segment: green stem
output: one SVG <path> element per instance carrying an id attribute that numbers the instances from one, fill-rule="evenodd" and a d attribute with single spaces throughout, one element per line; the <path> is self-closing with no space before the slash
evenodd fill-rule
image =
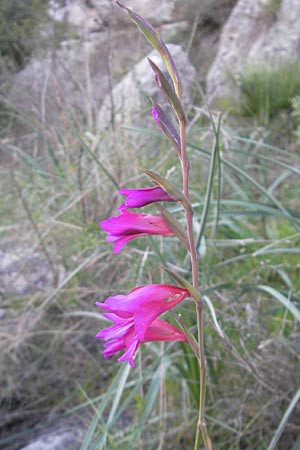
<path id="1" fill-rule="evenodd" d="M 195 299 L 197 320 L 198 336 L 198 360 L 200 372 L 200 387 L 199 410 L 194 450 L 200 450 L 201 436 L 206 450 L 212 450 L 212 444 L 207 429 L 205 418 L 205 402 L 206 380 L 206 362 L 204 350 L 204 334 L 203 311 L 203 301 L 201 300 Z M 193 287 L 198 290 L 199 286 L 199 265 L 198 254 L 195 242 L 193 228 L 193 210 L 190 204 L 184 205 L 188 238 L 192 272 Z M 189 200 L 189 163 L 187 155 L 186 142 L 186 124 L 181 120 L 180 125 L 181 155 L 181 160 L 183 187 L 184 196 Z"/>
<path id="2" fill-rule="evenodd" d="M 190 205 L 185 206 L 185 212 L 188 238 L 190 255 L 191 259 L 192 275 L 193 286 L 198 290 L 198 255 L 195 243 L 193 229 L 193 211 Z M 185 196 L 189 201 L 189 163 L 187 155 L 186 144 L 186 124 L 182 122 L 180 124 L 181 155 L 182 176 L 183 184 L 183 191 Z"/>
<path id="3" fill-rule="evenodd" d="M 218 122 L 217 128 L 215 132 L 215 141 L 211 156 L 208 180 L 206 192 L 202 214 L 200 224 L 200 228 L 196 244 L 196 248 L 198 249 L 201 243 L 201 240 L 203 236 L 209 209 L 212 191 L 216 164 L 219 157 L 219 139 L 220 123 L 221 125 L 220 119 L 220 115 Z"/>
<path id="4" fill-rule="evenodd" d="M 206 387 L 206 362 L 204 350 L 204 332 L 203 309 L 203 301 L 196 303 L 197 322 L 198 328 L 199 360 L 200 376 L 199 412 L 198 418 L 194 450 L 199 450 L 200 448 L 201 434 L 206 450 L 212 450 L 212 444 L 208 432 L 205 417 L 205 409 Z"/>

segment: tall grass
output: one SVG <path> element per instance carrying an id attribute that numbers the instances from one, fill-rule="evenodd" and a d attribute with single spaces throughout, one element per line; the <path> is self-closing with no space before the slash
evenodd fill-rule
<path id="1" fill-rule="evenodd" d="M 298 415 L 297 410 L 299 371 L 295 370 L 299 365 L 299 290 L 298 267 L 300 217 L 296 209 L 297 195 L 293 188 L 299 175 L 297 168 L 289 162 L 290 156 L 282 150 L 244 137 L 236 136 L 232 130 L 220 126 L 218 138 L 223 151 L 220 155 L 220 165 L 214 166 L 205 184 L 198 175 L 207 173 L 211 153 L 190 141 L 190 156 L 193 170 L 192 183 L 199 227 L 200 240 L 202 292 L 205 296 L 207 304 L 206 336 L 209 374 L 208 407 L 209 422 L 217 448 L 231 449 L 242 448 L 273 449 L 275 440 L 279 449 L 291 448 L 297 440 Z M 193 355 L 184 347 L 171 352 L 167 344 L 163 349 L 163 356 L 156 351 L 151 357 L 146 351 L 145 362 L 140 359 L 140 371 L 132 374 L 134 387 L 142 389 L 143 395 L 132 399 L 130 394 L 124 395 L 124 403 L 133 416 L 127 429 L 123 427 L 121 436 L 118 429 L 110 428 L 108 441 L 104 444 L 99 412 L 95 412 L 93 433 L 89 430 L 88 443 L 96 439 L 93 449 L 100 445 L 96 437 L 100 432 L 102 448 L 113 448 L 117 444 L 130 448 L 191 448 L 190 426 L 196 419 L 198 392 L 198 367 Z M 141 278 L 147 280 L 147 272 L 153 277 L 153 256 L 157 255 L 157 262 L 170 261 L 188 277 L 188 267 L 174 246 L 170 243 L 165 247 L 154 244 L 151 262 L 146 258 Z M 154 439 L 148 441 L 148 432 L 156 421 L 165 421 L 163 444 Z M 282 192 L 280 179 L 287 170 L 289 177 L 289 196 Z M 155 364 L 164 364 L 163 379 L 156 377 Z M 178 312 L 194 327 L 196 318 L 186 316 L 183 306 Z M 165 407 L 160 409 L 161 403 L 148 398 L 155 392 Z M 140 416 L 140 409 L 149 411 L 152 420 Z M 206 225 L 201 227 L 203 210 L 207 216 Z M 184 410 L 184 420 L 178 421 L 178 412 Z M 149 372 L 153 378 L 148 381 Z"/>
<path id="2" fill-rule="evenodd" d="M 240 74 L 236 77 L 230 76 L 239 91 L 239 98 L 236 100 L 229 98 L 220 101 L 220 106 L 224 109 L 229 110 L 236 114 L 256 118 L 256 124 L 268 125 L 270 121 L 279 111 L 291 108 L 291 102 L 292 98 L 300 94 L 300 65 L 298 60 L 294 60 L 286 59 L 275 65 L 271 63 L 259 63 L 246 66 Z"/>
<path id="3" fill-rule="evenodd" d="M 99 390 L 108 384 L 113 369 L 107 365 L 102 369 L 99 345 L 95 338 L 101 319 L 95 312 L 94 303 L 105 295 L 117 292 L 132 285 L 132 277 L 141 270 L 145 256 L 141 251 L 125 252 L 125 258 L 113 258 L 100 232 L 98 222 L 111 214 L 117 204 L 117 191 L 128 182 L 141 179 L 139 168 L 140 161 L 152 158 L 154 168 L 165 164 L 170 151 L 165 145 L 165 156 L 160 160 L 148 154 L 136 160 L 140 149 L 131 133 L 123 129 L 99 133 L 91 117 L 81 116 L 59 95 L 55 97 L 45 96 L 43 110 L 49 108 L 48 101 L 57 119 L 54 123 L 36 110 L 34 115 L 25 114 L 3 98 L 6 108 L 3 112 L 3 122 L 8 126 L 2 128 L 0 182 L 2 195 L 0 199 L 0 230 L 1 248 L 5 255 L 17 256 L 21 262 L 14 269 L 11 275 L 12 289 L 1 297 L 0 368 L 1 404 L 6 414 L 1 426 L 0 445 L 13 449 L 32 438 L 34 431 L 42 429 L 40 421 L 43 416 L 45 425 L 53 423 L 53 415 L 82 418 L 81 409 L 89 417 L 90 404 L 86 404 L 85 392 L 91 397 L 98 396 Z M 30 284 L 33 268 L 30 262 L 34 256 L 51 274 L 52 287 Z M 20 295 L 17 288 L 18 280 L 26 278 L 26 290 Z M 23 420 L 27 429 L 21 431 Z M 154 132 L 153 145 L 158 141 Z"/>

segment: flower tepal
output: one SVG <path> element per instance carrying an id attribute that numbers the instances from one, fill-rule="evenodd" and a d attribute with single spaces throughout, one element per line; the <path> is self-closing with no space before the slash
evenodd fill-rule
<path id="1" fill-rule="evenodd" d="M 174 235 L 173 231 L 168 226 L 162 217 L 142 214 L 133 213 L 122 209 L 119 216 L 113 217 L 103 221 L 100 223 L 100 227 L 107 232 L 106 242 L 114 242 L 114 253 L 119 253 L 125 244 L 136 237 L 150 235 Z"/>
<path id="2" fill-rule="evenodd" d="M 158 186 L 154 186 L 152 187 L 136 189 L 123 189 L 118 192 L 126 197 L 125 202 L 117 209 L 122 210 L 125 208 L 138 208 L 149 204 L 154 202 L 167 201 L 172 202 L 176 201 L 166 192 L 162 188 Z"/>
<path id="3" fill-rule="evenodd" d="M 180 330 L 163 320 L 155 319 L 145 331 L 144 338 L 139 340 L 136 336 L 133 319 L 125 319 L 120 317 L 115 314 L 109 313 L 103 315 L 115 324 L 100 331 L 96 336 L 105 340 L 104 349 L 103 354 L 104 358 L 109 358 L 114 354 L 125 349 L 125 353 L 117 360 L 121 362 L 126 361 L 133 367 L 134 365 L 134 356 L 140 344 L 143 343 L 153 341 L 187 341 L 186 336 Z"/>
<path id="4" fill-rule="evenodd" d="M 134 364 L 133 358 L 140 344 L 145 342 L 154 341 L 186 341 L 186 336 L 180 330 L 164 321 L 157 319 L 158 316 L 170 309 L 190 295 L 187 290 L 171 285 L 155 284 L 135 288 L 127 295 L 119 295 L 107 298 L 104 303 L 95 303 L 100 307 L 108 312 L 103 315 L 114 323 L 113 325 L 100 331 L 96 336 L 105 340 L 103 356 L 107 358 L 120 351 L 125 349 L 125 353 L 117 360 L 122 361 L 128 361 L 132 367 Z"/>

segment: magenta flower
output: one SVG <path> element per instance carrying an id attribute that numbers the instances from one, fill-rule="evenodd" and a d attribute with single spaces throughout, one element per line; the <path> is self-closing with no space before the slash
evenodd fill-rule
<path id="1" fill-rule="evenodd" d="M 114 323 L 113 325 L 100 331 L 96 336 L 105 340 L 103 356 L 107 358 L 125 348 L 125 352 L 117 361 L 128 361 L 131 366 L 135 365 L 133 359 L 140 343 L 152 341 L 186 341 L 186 336 L 179 330 L 175 327 L 157 318 L 161 314 L 170 309 L 189 296 L 189 292 L 185 289 L 170 285 L 158 284 L 152 284 L 135 288 L 127 295 L 117 295 L 106 299 L 104 303 L 96 302 L 96 305 L 109 312 L 102 315 Z"/>
<path id="2" fill-rule="evenodd" d="M 107 242 L 114 242 L 114 253 L 119 253 L 125 244 L 136 237 L 150 235 L 174 235 L 173 231 L 169 228 L 162 217 L 143 214 L 132 213 L 122 209 L 119 216 L 113 217 L 103 221 L 100 223 L 100 227 L 108 233 L 106 239 Z"/>
<path id="3" fill-rule="evenodd" d="M 123 189 L 119 191 L 119 193 L 126 196 L 126 201 L 117 209 L 121 210 L 125 208 L 138 208 L 149 204 L 154 202 L 165 201 L 173 202 L 177 201 L 171 197 L 168 193 L 158 186 L 153 186 L 155 187 L 151 187 L 139 189 Z"/>

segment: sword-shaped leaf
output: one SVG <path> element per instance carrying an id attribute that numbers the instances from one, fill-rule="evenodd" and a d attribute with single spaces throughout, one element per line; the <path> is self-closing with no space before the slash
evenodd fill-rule
<path id="1" fill-rule="evenodd" d="M 172 231 L 179 239 L 187 250 L 189 251 L 189 245 L 187 235 L 185 230 L 177 219 L 165 208 L 159 204 L 156 205 L 156 206 L 164 220 L 168 226 Z"/>

